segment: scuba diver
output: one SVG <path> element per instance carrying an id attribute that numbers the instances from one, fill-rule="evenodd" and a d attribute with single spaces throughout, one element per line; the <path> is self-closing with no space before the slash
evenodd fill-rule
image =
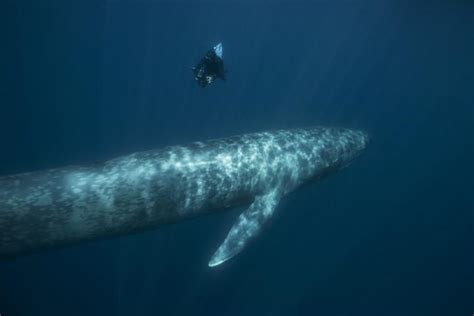
<path id="1" fill-rule="evenodd" d="M 219 43 L 207 52 L 205 56 L 200 60 L 196 66 L 192 68 L 194 74 L 194 78 L 201 87 L 205 87 L 210 84 L 215 80 L 213 79 L 219 78 L 225 81 L 225 73 L 223 61 L 222 57 L 223 55 L 223 50 L 222 43 Z"/>

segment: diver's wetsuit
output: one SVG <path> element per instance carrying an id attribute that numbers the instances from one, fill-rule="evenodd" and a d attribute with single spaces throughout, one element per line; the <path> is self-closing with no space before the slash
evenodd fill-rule
<path id="1" fill-rule="evenodd" d="M 195 79 L 201 87 L 205 87 L 212 82 L 215 78 L 219 78 L 225 81 L 225 73 L 223 61 L 220 57 L 216 54 L 215 49 L 210 49 L 207 53 L 199 62 L 193 69 Z"/>

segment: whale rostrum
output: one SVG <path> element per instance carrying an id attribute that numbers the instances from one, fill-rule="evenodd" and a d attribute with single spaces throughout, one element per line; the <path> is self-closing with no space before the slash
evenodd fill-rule
<path id="1" fill-rule="evenodd" d="M 13 257 L 42 249 L 68 245 L 82 241 L 134 233 L 205 214 L 244 205 L 250 205 L 237 219 L 226 237 L 209 262 L 209 266 L 217 266 L 238 254 L 259 232 L 275 211 L 281 198 L 305 183 L 318 180 L 346 166 L 364 151 L 370 139 L 365 132 L 341 128 L 314 127 L 247 134 L 136 153 L 88 166 L 73 166 L 0 177 L 0 257 Z"/>

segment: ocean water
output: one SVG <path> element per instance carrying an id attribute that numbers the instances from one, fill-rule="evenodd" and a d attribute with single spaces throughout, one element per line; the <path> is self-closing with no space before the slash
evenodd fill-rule
<path id="1" fill-rule="evenodd" d="M 0 312 L 1 316 L 40 315 L 365 315 L 472 315 L 474 311 L 474 1 L 337 0 L 311 1 L 269 0 L 211 0 L 5 1 L 0 3 L 0 175 L 96 161 L 163 146 L 263 130 L 314 125 L 341 126 L 367 130 L 373 139 L 366 153 L 346 169 L 320 183 L 300 189 L 282 200 L 275 217 L 258 239 L 233 260 L 212 270 L 206 266 L 209 259 L 242 209 L 164 227 L 140 234 L 89 243 L 0 262 Z M 193 80 L 191 68 L 208 49 L 222 41 L 228 78 L 202 90 Z"/>

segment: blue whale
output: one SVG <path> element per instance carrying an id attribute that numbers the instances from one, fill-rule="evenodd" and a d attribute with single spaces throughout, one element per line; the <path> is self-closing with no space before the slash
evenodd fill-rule
<path id="1" fill-rule="evenodd" d="M 136 153 L 110 160 L 100 164 L 85 166 L 73 166 L 1 177 L 0 182 L 0 258 L 13 257 L 42 249 L 67 245 L 83 241 L 138 232 L 212 212 L 244 205 L 250 205 L 238 217 L 225 239 L 208 262 L 209 266 L 217 266 L 239 253 L 258 233 L 274 212 L 281 198 L 306 183 L 316 181 L 345 167 L 365 150 L 369 142 L 369 136 L 361 131 L 339 128 L 314 127 L 255 133 Z"/>

